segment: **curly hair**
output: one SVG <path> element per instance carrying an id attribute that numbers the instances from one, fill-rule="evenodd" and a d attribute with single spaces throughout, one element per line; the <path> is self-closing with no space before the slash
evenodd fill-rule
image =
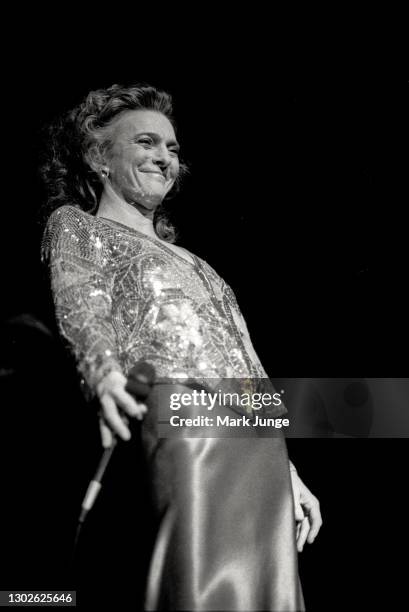
<path id="1" fill-rule="evenodd" d="M 46 201 L 41 210 L 43 218 L 47 218 L 52 211 L 65 204 L 76 206 L 92 214 L 96 212 L 103 188 L 103 184 L 98 170 L 112 144 L 110 140 L 110 127 L 119 114 L 129 110 L 153 110 L 161 113 L 168 118 L 176 131 L 171 95 L 147 84 L 140 84 L 128 87 L 115 84 L 107 88 L 91 91 L 81 103 L 47 127 L 46 144 L 40 169 L 40 173 L 46 192 Z M 154 228 L 158 237 L 171 242 L 175 242 L 175 229 L 169 221 L 162 204 L 156 210 L 154 216 Z M 188 170 L 187 165 L 181 161 L 178 178 L 171 192 L 176 192 L 180 186 L 180 181 Z"/>

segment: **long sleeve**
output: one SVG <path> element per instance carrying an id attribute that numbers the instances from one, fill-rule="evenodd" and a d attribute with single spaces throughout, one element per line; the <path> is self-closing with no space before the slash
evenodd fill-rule
<path id="1" fill-rule="evenodd" d="M 49 266 L 56 319 L 60 333 L 75 358 L 78 370 L 92 395 L 100 379 L 112 370 L 122 371 L 117 351 L 117 340 L 111 317 L 112 303 L 111 276 L 109 268 L 109 246 L 101 233 L 92 224 L 92 218 L 87 219 L 73 208 L 63 206 L 51 215 L 44 234 L 42 248 L 42 258 Z"/>

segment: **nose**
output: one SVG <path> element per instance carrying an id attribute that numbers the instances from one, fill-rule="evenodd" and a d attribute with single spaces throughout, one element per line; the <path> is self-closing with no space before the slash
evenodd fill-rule
<path id="1" fill-rule="evenodd" d="M 163 144 L 156 146 L 153 157 L 153 161 L 160 167 L 162 171 L 168 167 L 171 162 L 171 156 L 166 145 Z"/>

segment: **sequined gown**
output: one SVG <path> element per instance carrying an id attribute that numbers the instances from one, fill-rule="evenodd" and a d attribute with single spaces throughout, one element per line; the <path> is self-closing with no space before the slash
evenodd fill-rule
<path id="1" fill-rule="evenodd" d="M 43 239 L 42 257 L 49 265 L 56 316 L 60 333 L 74 355 L 86 394 L 90 397 L 103 376 L 114 369 L 126 374 L 140 358 L 152 364 L 158 377 L 203 380 L 262 378 L 267 377 L 255 352 L 232 290 L 204 260 L 194 256 L 191 264 L 160 241 L 114 221 L 90 215 L 73 206 L 62 206 L 50 216 Z M 254 437 L 228 439 L 203 437 L 160 438 L 156 428 L 158 404 L 165 402 L 163 395 L 151 404 L 142 428 L 142 437 L 150 471 L 153 495 L 160 520 L 146 588 L 146 610 L 247 610 L 273 610 L 277 612 L 305 610 L 298 575 L 292 495 L 285 442 L 282 436 L 265 439 Z"/>

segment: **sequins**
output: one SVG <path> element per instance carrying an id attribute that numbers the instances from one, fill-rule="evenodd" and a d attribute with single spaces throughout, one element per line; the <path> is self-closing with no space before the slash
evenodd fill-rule
<path id="1" fill-rule="evenodd" d="M 161 294 L 163 287 L 163 285 L 161 281 L 159 280 L 154 280 L 156 279 L 152 280 L 152 288 L 155 295 L 155 296 L 159 296 Z"/>
<path id="2" fill-rule="evenodd" d="M 241 325 L 241 316 L 232 291 L 207 263 L 195 257 L 195 267 L 156 240 L 147 238 L 129 228 L 120 231 L 99 218 L 65 205 L 50 218 L 44 239 L 44 252 L 51 263 L 53 291 L 60 331 L 76 356 L 80 372 L 89 387 L 94 387 L 104 374 L 114 369 L 126 372 L 141 358 L 153 364 L 158 377 L 165 376 L 184 378 L 249 377 L 256 371 L 258 376 L 266 376 L 252 346 L 247 332 Z"/>
<path id="3" fill-rule="evenodd" d="M 101 249 L 102 247 L 102 242 L 99 236 L 96 236 L 93 234 L 90 235 L 90 241 L 95 245 L 93 246 L 97 249 Z"/>

